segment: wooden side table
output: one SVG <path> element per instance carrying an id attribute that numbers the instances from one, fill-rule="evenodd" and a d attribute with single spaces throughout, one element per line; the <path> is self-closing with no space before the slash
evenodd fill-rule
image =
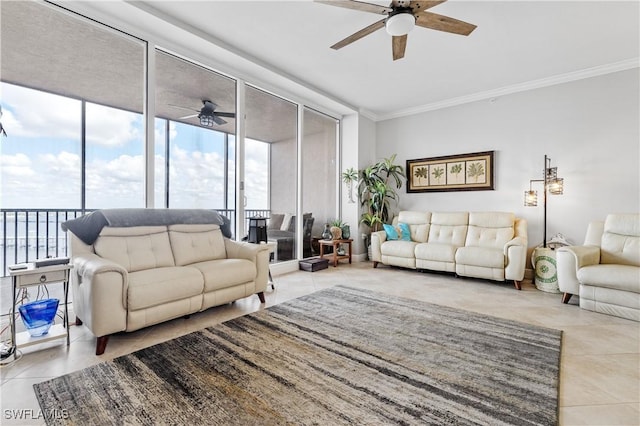
<path id="1" fill-rule="evenodd" d="M 339 260 L 344 259 L 348 259 L 350 264 L 352 263 L 352 243 L 353 239 L 342 239 L 338 240 L 319 240 L 318 242 L 320 246 L 320 258 L 324 258 L 324 247 L 333 247 L 333 252 L 332 259 L 334 268 L 337 266 Z M 348 245 L 348 254 L 338 255 L 338 248 L 340 244 L 344 244 Z"/>

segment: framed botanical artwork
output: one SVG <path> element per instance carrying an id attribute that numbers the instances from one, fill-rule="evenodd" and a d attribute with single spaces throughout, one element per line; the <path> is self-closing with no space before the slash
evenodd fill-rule
<path id="1" fill-rule="evenodd" d="M 407 183 L 406 187 L 408 193 L 417 192 L 451 191 L 486 190 L 494 190 L 494 151 L 487 151 L 475 153 L 409 160 L 406 163 Z"/>

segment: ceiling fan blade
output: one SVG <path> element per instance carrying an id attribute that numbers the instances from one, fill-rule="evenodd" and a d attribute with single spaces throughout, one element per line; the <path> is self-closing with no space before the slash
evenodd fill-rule
<path id="1" fill-rule="evenodd" d="M 332 46 L 330 48 L 337 50 L 362 38 L 384 27 L 386 18 L 368 26 L 353 34 L 340 41 Z"/>
<path id="2" fill-rule="evenodd" d="M 189 115 L 177 118 L 180 120 L 188 119 L 190 118 L 197 117 L 198 114 L 191 114 L 193 115 Z"/>
<path id="3" fill-rule="evenodd" d="M 213 116 L 213 121 L 218 125 L 222 125 L 227 123 L 227 121 L 221 118 L 216 115 Z"/>
<path id="4" fill-rule="evenodd" d="M 227 112 L 215 112 L 214 115 L 217 116 L 232 118 L 235 118 L 236 114 L 235 113 Z"/>
<path id="5" fill-rule="evenodd" d="M 191 108 L 170 104 L 167 105 L 173 107 L 190 111 L 194 111 L 198 112 L 199 111 Z"/>
<path id="6" fill-rule="evenodd" d="M 316 2 L 333 6 L 341 7 L 360 11 L 373 13 L 378 14 L 386 14 L 392 11 L 392 8 L 364 2 L 359 1 L 341 0 L 313 0 Z"/>
<path id="7" fill-rule="evenodd" d="M 403 58 L 405 54 L 406 45 L 407 41 L 407 34 L 400 36 L 393 36 L 392 44 L 393 54 L 393 61 Z"/>
<path id="8" fill-rule="evenodd" d="M 468 36 L 476 27 L 476 25 L 471 24 L 449 17 L 429 12 L 423 12 L 416 14 L 416 25 L 427 28 L 441 31 L 463 35 Z"/>
<path id="9" fill-rule="evenodd" d="M 410 1 L 410 6 L 409 6 L 412 10 L 414 14 L 421 12 L 443 3 L 447 1 L 448 0 L 432 0 L 428 1 Z"/>

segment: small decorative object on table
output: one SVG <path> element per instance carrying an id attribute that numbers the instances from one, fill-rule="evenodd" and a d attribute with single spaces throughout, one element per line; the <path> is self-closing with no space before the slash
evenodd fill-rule
<path id="1" fill-rule="evenodd" d="M 325 240 L 332 240 L 333 238 L 330 230 L 330 226 L 329 223 L 326 223 L 322 234 L 322 238 Z"/>
<path id="2" fill-rule="evenodd" d="M 47 334 L 54 321 L 57 311 L 59 303 L 59 299 L 51 299 L 39 300 L 21 305 L 19 309 L 20 314 L 27 330 L 32 337 L 37 337 Z"/>
<path id="3" fill-rule="evenodd" d="M 342 228 L 341 226 L 342 232 L 342 238 L 345 239 L 349 239 L 350 237 L 350 226 L 347 224 L 343 224 Z"/>

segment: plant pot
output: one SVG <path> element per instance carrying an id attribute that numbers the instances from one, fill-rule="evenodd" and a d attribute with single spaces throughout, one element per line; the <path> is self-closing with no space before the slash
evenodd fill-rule
<path id="1" fill-rule="evenodd" d="M 332 237 L 333 240 L 338 240 L 342 239 L 342 230 L 340 227 L 332 226 L 330 229 L 330 230 Z"/>

